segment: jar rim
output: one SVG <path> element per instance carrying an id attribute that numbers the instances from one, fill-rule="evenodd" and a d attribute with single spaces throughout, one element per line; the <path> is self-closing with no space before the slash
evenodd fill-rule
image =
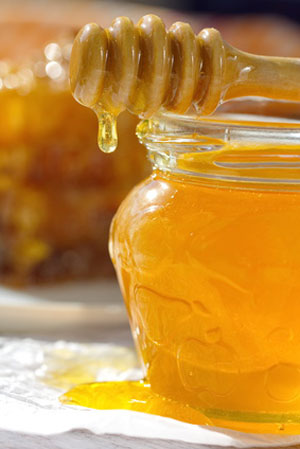
<path id="1" fill-rule="evenodd" d="M 183 115 L 165 112 L 163 112 L 156 116 L 157 120 L 162 118 L 176 121 L 178 123 L 184 123 L 188 122 L 199 123 L 204 123 L 218 125 L 229 125 L 233 127 L 254 127 L 268 129 L 268 128 L 289 129 L 300 129 L 300 118 L 290 117 L 282 117 L 276 116 L 245 113 L 223 112 L 217 112 L 209 116 L 198 116 L 195 114 L 189 114 Z"/>
<path id="2" fill-rule="evenodd" d="M 138 126 L 137 133 L 141 142 L 146 145 L 149 155 L 155 168 L 162 171 L 191 177 L 208 181 L 213 179 L 215 183 L 229 183 L 235 186 L 255 184 L 274 188 L 275 185 L 297 186 L 297 191 L 300 187 L 300 120 L 287 118 L 279 119 L 271 116 L 263 117 L 240 114 L 225 113 L 217 114 L 207 117 L 199 117 L 191 115 L 179 115 L 167 113 L 162 113 L 149 120 L 145 120 Z"/>
<path id="3" fill-rule="evenodd" d="M 271 144 L 300 147 L 300 119 L 253 115 L 247 114 L 235 114 L 229 113 L 215 114 L 210 116 L 180 115 L 163 112 L 147 120 L 143 120 L 137 127 L 137 135 L 140 141 L 149 149 L 154 149 L 153 145 L 159 144 L 164 146 L 171 145 L 181 146 L 188 145 L 202 145 L 207 143 L 207 137 L 210 137 L 209 141 L 218 145 L 222 145 L 230 143 Z"/>

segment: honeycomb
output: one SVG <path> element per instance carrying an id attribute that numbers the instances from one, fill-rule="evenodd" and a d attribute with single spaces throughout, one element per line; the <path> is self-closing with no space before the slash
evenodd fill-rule
<path id="1" fill-rule="evenodd" d="M 71 45 L 75 32 L 72 28 L 28 23 L 9 23 L 6 30 L 14 44 L 3 50 L 7 43 L 5 38 L 0 44 L 0 243 L 0 281 L 14 283 L 37 282 L 111 274 L 112 270 L 107 251 L 107 240 L 110 221 L 120 202 L 127 192 L 145 173 L 145 151 L 135 136 L 136 118 L 126 114 L 120 117 L 121 151 L 109 159 L 98 150 L 96 137 L 97 121 L 94 114 L 76 103 L 69 92 L 68 77 L 68 68 Z M 29 36 L 29 42 L 23 42 L 21 50 L 14 47 L 24 34 Z M 23 59 L 20 51 L 27 55 Z"/>

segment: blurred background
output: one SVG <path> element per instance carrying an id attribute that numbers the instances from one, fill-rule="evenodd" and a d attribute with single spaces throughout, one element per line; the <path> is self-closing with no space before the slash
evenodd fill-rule
<path id="1" fill-rule="evenodd" d="M 168 26 L 178 20 L 190 22 L 195 32 L 210 26 L 217 27 L 228 42 L 246 51 L 262 54 L 290 56 L 300 56 L 299 0 L 208 0 L 149 0 L 132 2 L 70 1 L 30 1 L 0 0 L 0 284 L 29 290 L 33 286 L 51 286 L 69 282 L 97 279 L 97 287 L 90 296 L 99 299 L 99 285 L 106 280 L 115 278 L 107 249 L 109 224 L 118 206 L 128 191 L 150 172 L 145 150 L 138 142 L 135 134 L 136 118 L 125 112 L 119 118 L 120 146 L 113 155 L 105 155 L 99 151 L 96 140 L 97 132 L 96 118 L 92 112 L 76 103 L 70 94 L 68 82 L 68 67 L 72 42 L 79 28 L 87 22 L 97 22 L 106 27 L 116 16 L 125 15 L 136 21 L 146 13 L 158 13 Z M 81 292 L 78 301 L 86 301 L 86 295 Z"/>
<path id="2" fill-rule="evenodd" d="M 198 12 L 207 12 L 221 14 L 278 14 L 289 17 L 295 20 L 299 20 L 299 0 L 246 0 L 242 1 L 234 0 L 229 0 L 225 1 L 221 0 L 202 1 L 196 0 L 189 0 L 185 1 L 181 0 L 155 0 L 151 2 L 152 5 L 163 6 L 170 8 L 175 8 L 181 10 L 186 10 Z M 145 1 L 143 1 L 143 3 L 150 3 Z"/>

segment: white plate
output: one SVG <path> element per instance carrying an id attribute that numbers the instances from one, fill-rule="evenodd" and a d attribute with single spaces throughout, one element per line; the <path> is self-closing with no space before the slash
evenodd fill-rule
<path id="1" fill-rule="evenodd" d="M 55 286 L 39 287 L 33 287 L 23 290 L 11 289 L 0 287 L 0 332 L 4 333 L 12 330 L 21 331 L 53 330 L 63 328 L 80 326 L 119 325 L 127 322 L 125 307 L 116 281 L 89 281 L 85 282 L 76 282 L 60 284 Z"/>

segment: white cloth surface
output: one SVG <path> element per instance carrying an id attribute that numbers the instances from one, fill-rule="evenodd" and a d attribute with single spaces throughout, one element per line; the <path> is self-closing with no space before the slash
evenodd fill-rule
<path id="1" fill-rule="evenodd" d="M 44 435 L 55 434 L 76 429 L 86 429 L 98 434 L 120 434 L 135 437 L 169 439 L 215 446 L 244 448 L 255 447 L 283 447 L 300 443 L 300 436 L 284 436 L 249 434 L 221 429 L 197 426 L 162 417 L 124 410 L 103 411 L 64 405 L 58 399 L 68 384 L 68 374 L 80 359 L 88 371 L 91 380 L 110 380 L 135 379 L 142 375 L 137 368 L 134 354 L 130 349 L 108 344 L 82 344 L 61 342 L 51 343 L 28 339 L 2 338 L 0 340 L 0 428 L 11 431 Z M 60 388 L 54 385 L 54 373 L 60 373 Z"/>

